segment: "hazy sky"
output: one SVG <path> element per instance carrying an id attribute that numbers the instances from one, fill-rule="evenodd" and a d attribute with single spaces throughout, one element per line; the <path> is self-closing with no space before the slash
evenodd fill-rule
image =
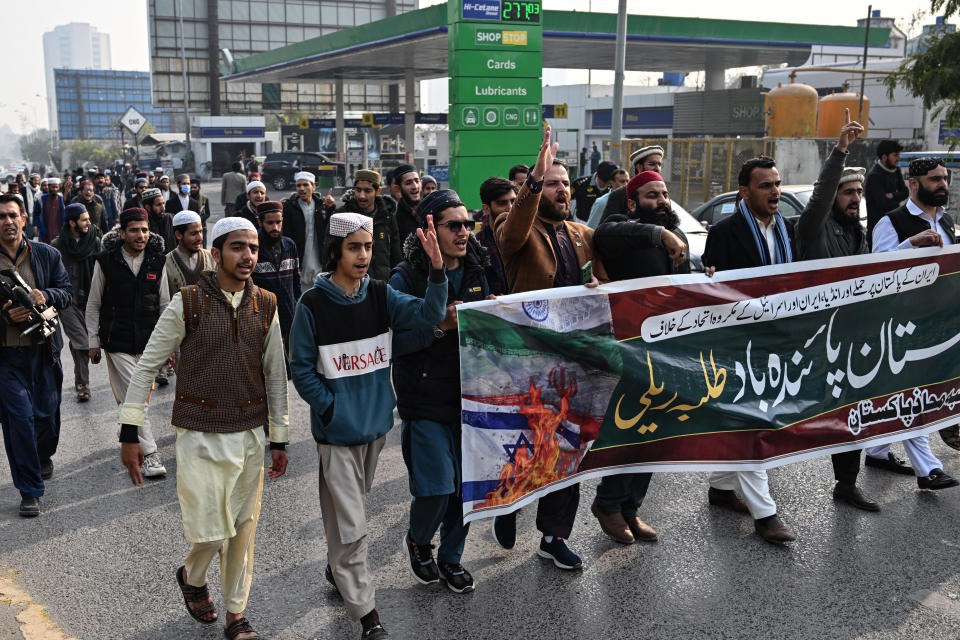
<path id="1" fill-rule="evenodd" d="M 41 35 L 58 25 L 74 22 L 86 22 L 111 36 L 113 67 L 124 70 L 149 70 L 147 18 L 147 0 L 99 0 L 93 3 L 62 0 L 9 0 L 2 3 L 6 31 L 0 43 L 0 56 L 15 73 L 6 75 L 5 90 L 0 97 L 0 125 L 9 125 L 15 132 L 24 132 L 36 126 L 47 127 L 46 101 L 36 94 L 46 95 Z M 679 15 L 697 17 L 844 25 L 854 25 L 857 19 L 866 15 L 867 5 L 833 0 L 777 1 L 767 4 L 739 0 L 723 3 L 712 0 L 687 0 L 678 4 L 683 10 L 666 6 L 659 10 L 652 10 L 649 2 L 628 0 L 628 12 L 640 14 Z M 616 0 L 545 0 L 546 8 L 606 12 L 616 12 L 618 4 Z M 915 10 L 929 10 L 929 0 L 902 0 L 874 5 L 885 16 L 908 18 Z M 757 14 L 756 7 L 764 7 L 763 14 Z M 422 6 L 439 2 L 427 0 Z"/>

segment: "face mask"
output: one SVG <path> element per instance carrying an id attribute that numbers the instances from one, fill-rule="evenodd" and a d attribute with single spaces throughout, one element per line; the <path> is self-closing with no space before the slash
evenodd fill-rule
<path id="1" fill-rule="evenodd" d="M 182 185 L 181 184 L 180 189 L 181 194 L 186 195 L 190 194 L 190 186 L 186 185 Z"/>

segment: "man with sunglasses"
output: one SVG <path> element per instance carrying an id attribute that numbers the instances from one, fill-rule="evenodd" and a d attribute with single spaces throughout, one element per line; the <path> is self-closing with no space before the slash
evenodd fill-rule
<path id="1" fill-rule="evenodd" d="M 433 584 L 442 579 L 453 592 L 462 593 L 474 591 L 473 577 L 460 563 L 468 528 L 462 521 L 462 502 L 460 498 L 461 461 L 460 454 L 461 399 L 456 304 L 484 299 L 488 294 L 482 247 L 471 232 L 472 220 L 456 191 L 438 190 L 424 197 L 417 209 L 417 222 L 426 230 L 428 214 L 433 216 L 441 255 L 447 272 L 448 289 L 446 317 L 434 327 L 394 332 L 394 359 L 393 378 L 402 425 L 402 452 L 407 468 L 412 499 L 408 532 L 404 539 L 414 577 L 422 584 Z M 395 290 L 422 298 L 426 295 L 431 263 L 426 251 L 417 240 L 405 242 L 405 259 L 397 265 L 389 282 Z M 439 527 L 440 533 L 438 562 L 434 561 L 432 540 Z"/>

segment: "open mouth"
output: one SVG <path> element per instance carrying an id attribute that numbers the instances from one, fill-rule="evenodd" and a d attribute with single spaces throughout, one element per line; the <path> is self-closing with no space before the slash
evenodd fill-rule
<path id="1" fill-rule="evenodd" d="M 368 266 L 367 264 L 356 264 L 358 265 L 354 265 L 355 270 L 362 272 L 366 270 Z"/>
<path id="2" fill-rule="evenodd" d="M 467 243 L 467 239 L 462 239 L 464 240 L 455 240 L 453 245 L 459 249 L 466 249 Z"/>

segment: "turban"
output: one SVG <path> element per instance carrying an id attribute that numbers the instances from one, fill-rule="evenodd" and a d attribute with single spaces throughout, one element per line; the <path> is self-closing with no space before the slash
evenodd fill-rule
<path id="1" fill-rule="evenodd" d="M 628 183 L 626 187 L 626 192 L 628 199 L 641 187 L 645 184 L 652 181 L 664 181 L 662 176 L 658 173 L 654 171 L 643 171 L 634 176 Z"/>
<path id="2" fill-rule="evenodd" d="M 424 174 L 426 175 L 421 176 L 421 183 L 432 183 L 436 185 L 438 185 L 438 181 L 432 176 L 428 174 Z"/>
<path id="3" fill-rule="evenodd" d="M 123 210 L 119 217 L 119 222 L 121 229 L 125 229 L 130 222 L 139 221 L 148 221 L 148 214 L 146 210 L 138 207 L 130 208 Z"/>
<path id="4" fill-rule="evenodd" d="M 372 234 L 373 232 L 373 218 L 356 213 L 347 212 L 332 214 L 329 223 L 329 228 L 328 233 L 332 236 L 344 238 L 348 236 L 352 233 L 362 228 Z"/>
<path id="5" fill-rule="evenodd" d="M 60 178 L 55 177 L 51 177 L 47 179 L 48 186 L 49 185 L 59 185 L 62 183 L 61 182 Z"/>
<path id="6" fill-rule="evenodd" d="M 257 206 L 257 214 L 261 217 L 269 213 L 282 213 L 283 209 L 283 203 L 276 201 L 265 201 Z"/>
<path id="7" fill-rule="evenodd" d="M 915 178 L 924 176 L 939 166 L 945 166 L 943 159 L 931 157 L 922 157 L 913 160 L 909 163 L 908 172 L 910 178 Z"/>
<path id="8" fill-rule="evenodd" d="M 839 184 L 841 185 L 847 182 L 858 181 L 862 183 L 865 181 L 866 169 L 862 167 L 844 167 Z"/>
<path id="9" fill-rule="evenodd" d="M 651 155 L 658 154 L 662 156 L 664 155 L 664 149 L 660 146 L 654 145 L 641 148 L 633 152 L 630 156 L 630 161 L 631 167 Z"/>
<path id="10" fill-rule="evenodd" d="M 445 189 L 435 191 L 423 198 L 417 207 L 416 212 L 417 222 L 420 227 L 425 227 L 427 216 L 430 215 L 435 218 L 443 211 L 452 207 L 456 207 L 465 206 L 460 199 L 458 194 L 454 191 L 449 189 Z"/>
<path id="11" fill-rule="evenodd" d="M 29 179 L 33 179 L 34 177 L 39 178 L 41 177 L 39 173 L 32 173 L 29 175 Z"/>
<path id="12" fill-rule="evenodd" d="M 294 177 L 295 182 L 302 180 L 305 180 L 315 184 L 316 180 L 315 176 L 313 173 L 306 171 L 300 171 L 295 174 Z"/>
<path id="13" fill-rule="evenodd" d="M 234 231 L 240 230 L 257 231 L 253 223 L 242 217 L 233 216 L 222 218 L 216 222 L 211 233 L 210 239 L 211 245 L 221 236 L 225 236 Z"/>
<path id="14" fill-rule="evenodd" d="M 187 210 L 186 211 L 182 211 L 173 216 L 172 226 L 176 227 L 201 222 L 200 216 L 195 212 Z"/>
<path id="15" fill-rule="evenodd" d="M 399 184 L 403 175 L 412 172 L 416 173 L 417 172 L 416 168 L 412 165 L 408 164 L 403 164 L 394 169 L 392 176 L 393 184 Z"/>
<path id="16" fill-rule="evenodd" d="M 375 188 L 379 187 L 381 178 L 380 174 L 373 170 L 362 169 L 355 172 L 354 177 L 354 183 L 361 181 L 369 181 Z"/>
<path id="17" fill-rule="evenodd" d="M 74 203 L 66 206 L 64 213 L 64 220 L 70 220 L 77 221 L 81 215 L 87 211 L 86 207 L 80 203 Z"/>
<path id="18" fill-rule="evenodd" d="M 251 190 L 258 187 L 263 188 L 266 192 L 266 187 L 262 182 L 258 181 L 252 181 L 247 184 L 246 189 L 246 193 L 249 194 Z"/>

